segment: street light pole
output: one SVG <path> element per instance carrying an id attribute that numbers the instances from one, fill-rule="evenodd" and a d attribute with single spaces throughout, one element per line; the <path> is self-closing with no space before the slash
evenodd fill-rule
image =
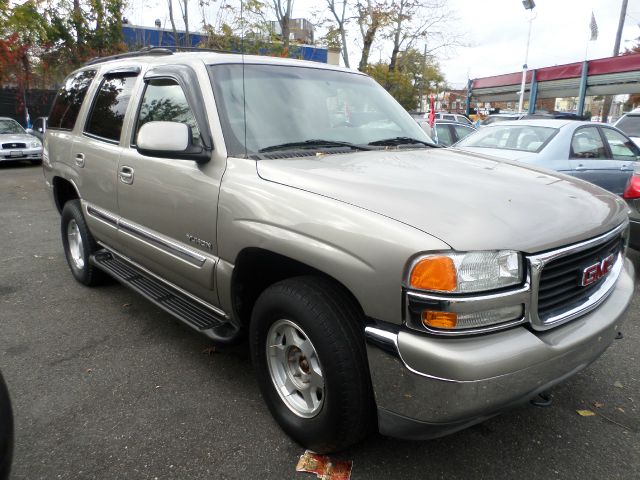
<path id="1" fill-rule="evenodd" d="M 534 19 L 533 9 L 535 6 L 534 0 L 523 0 L 522 2 L 526 10 L 529 10 L 530 14 L 527 41 L 525 55 L 525 60 L 523 66 L 522 79 L 521 84 L 518 113 L 522 113 L 523 111 L 524 97 L 525 91 L 528 58 L 530 42 L 532 26 L 532 23 Z"/>

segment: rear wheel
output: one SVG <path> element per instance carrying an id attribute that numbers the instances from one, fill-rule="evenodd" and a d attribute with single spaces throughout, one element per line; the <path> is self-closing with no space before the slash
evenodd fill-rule
<path id="1" fill-rule="evenodd" d="M 76 280 L 85 285 L 90 286 L 96 285 L 100 283 L 106 278 L 106 274 L 90 263 L 90 256 L 96 252 L 99 248 L 88 228 L 82 213 L 81 205 L 79 200 L 72 200 L 65 203 L 62 211 L 61 220 L 61 233 L 63 246 L 67 262 Z"/>
<path id="2" fill-rule="evenodd" d="M 250 330 L 251 351 L 258 382 L 269 409 L 284 431 L 301 445 L 320 453 L 326 453 L 343 449 L 359 441 L 369 432 L 373 422 L 374 405 L 367 364 L 360 310 L 339 286 L 326 279 L 313 277 L 298 277 L 279 282 L 266 289 L 257 300 L 253 311 Z"/>

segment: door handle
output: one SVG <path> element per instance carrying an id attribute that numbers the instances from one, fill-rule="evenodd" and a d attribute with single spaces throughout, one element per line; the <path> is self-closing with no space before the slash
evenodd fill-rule
<path id="1" fill-rule="evenodd" d="M 578 164 L 580 165 L 576 166 L 575 170 L 580 171 L 582 171 L 587 170 L 587 166 L 586 168 L 583 164 Z"/>
<path id="2" fill-rule="evenodd" d="M 620 169 L 620 170 L 624 171 L 629 170 L 628 166 L 627 164 L 623 164 Z"/>
<path id="3" fill-rule="evenodd" d="M 83 168 L 85 164 L 85 157 L 83 153 L 77 153 L 75 157 L 75 163 L 78 167 Z"/>
<path id="4" fill-rule="evenodd" d="M 126 166 L 124 166 L 119 170 L 119 175 L 120 181 L 126 184 L 132 184 L 134 179 L 134 169 L 130 167 Z"/>

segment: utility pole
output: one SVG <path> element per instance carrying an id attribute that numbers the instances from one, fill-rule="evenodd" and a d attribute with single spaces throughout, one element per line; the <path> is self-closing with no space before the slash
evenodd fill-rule
<path id="1" fill-rule="evenodd" d="M 628 0 L 623 0 L 620 13 L 619 22 L 613 52 L 613 56 L 618 56 L 619 54 L 622 33 L 625 21 L 628 2 Z M 608 119 L 611 107 L 613 96 L 608 94 L 604 99 L 602 110 L 602 115 L 601 122 L 606 123 Z"/>
<path id="2" fill-rule="evenodd" d="M 532 24 L 534 18 L 533 9 L 535 8 L 535 4 L 534 0 L 523 0 L 523 5 L 525 10 L 529 11 L 529 25 L 526 48 L 525 56 L 525 60 L 523 66 L 522 76 L 521 87 L 519 94 L 519 103 L 518 112 L 522 114 L 523 108 L 525 91 L 526 81 L 526 77 L 528 66 L 528 58 L 530 43 Z"/>

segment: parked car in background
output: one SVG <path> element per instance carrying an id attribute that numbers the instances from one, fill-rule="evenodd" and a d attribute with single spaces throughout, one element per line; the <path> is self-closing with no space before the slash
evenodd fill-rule
<path id="1" fill-rule="evenodd" d="M 446 147 L 453 145 L 462 139 L 475 132 L 477 129 L 470 124 L 465 124 L 449 121 L 436 120 L 433 129 L 425 119 L 418 122 L 422 129 L 439 145 Z"/>
<path id="2" fill-rule="evenodd" d="M 5 117 L 0 117 L 0 162 L 4 161 L 21 160 L 28 160 L 34 163 L 39 163 L 42 159 L 42 143 L 39 139 L 28 133 L 25 130 L 20 124 L 11 118 Z"/>
<path id="3" fill-rule="evenodd" d="M 462 114 L 457 114 L 445 112 L 435 112 L 435 120 L 455 122 L 467 125 L 472 125 L 473 123 L 466 115 Z M 429 112 L 417 112 L 410 115 L 417 121 L 428 120 L 429 116 Z"/>
<path id="4" fill-rule="evenodd" d="M 623 132 L 628 136 L 634 141 L 636 145 L 640 147 L 640 108 L 638 108 L 624 115 L 616 122 L 615 122 L 614 126 Z"/>
<path id="5" fill-rule="evenodd" d="M 7 387 L 0 372 L 0 480 L 5 480 L 9 478 L 10 470 L 12 461 L 13 447 L 13 416 Z"/>
<path id="6" fill-rule="evenodd" d="M 633 172 L 639 167 L 640 148 L 622 132 L 612 126 L 581 121 L 553 119 L 545 120 L 533 119 L 531 120 L 507 121 L 489 126 L 460 141 L 456 147 L 466 151 L 486 154 L 518 161 L 555 170 L 593 183 L 625 198 L 633 209 L 637 210 L 637 200 L 629 198 L 628 190 Z M 638 227 L 632 241 L 636 246 L 640 244 Z M 634 179 L 633 188 L 639 184 Z"/>
<path id="7" fill-rule="evenodd" d="M 588 120 L 588 118 L 577 114 L 573 112 L 568 112 L 554 111 L 552 112 L 541 111 L 531 114 L 524 112 L 519 113 L 515 112 L 508 112 L 489 115 L 481 122 L 480 127 L 483 127 L 498 122 L 510 120 L 547 119 L 560 119 L 581 121 Z"/>

